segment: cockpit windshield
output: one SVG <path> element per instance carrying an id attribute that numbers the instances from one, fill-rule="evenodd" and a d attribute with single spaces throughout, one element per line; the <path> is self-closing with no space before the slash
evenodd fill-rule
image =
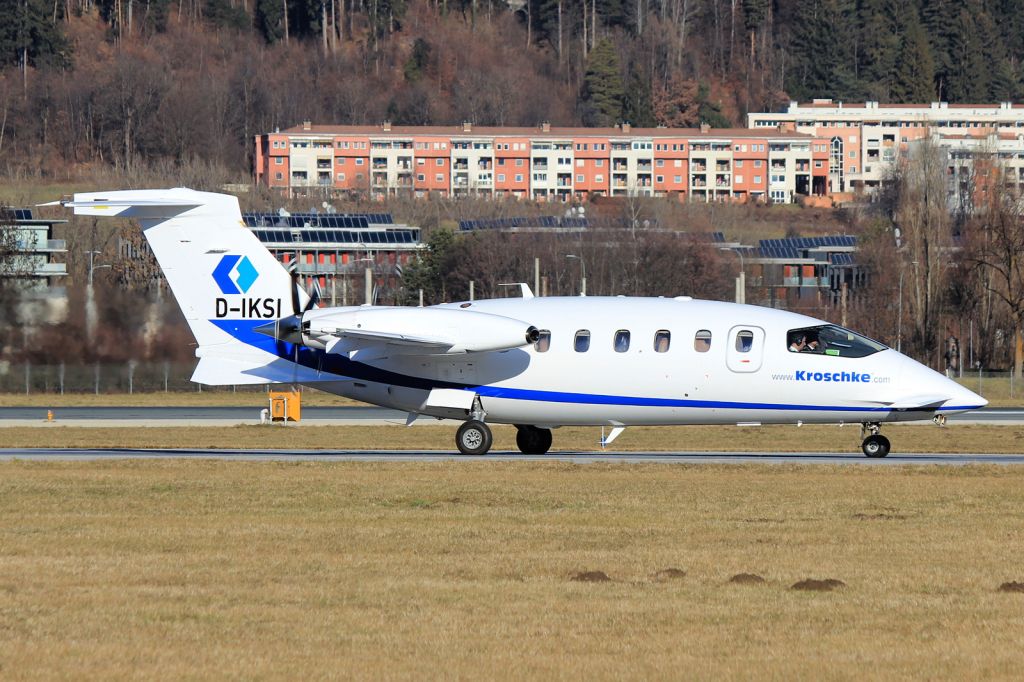
<path id="1" fill-rule="evenodd" d="M 856 358 L 864 357 L 886 349 L 883 344 L 844 328 L 834 325 L 824 325 L 791 330 L 786 334 L 789 352 Z"/>

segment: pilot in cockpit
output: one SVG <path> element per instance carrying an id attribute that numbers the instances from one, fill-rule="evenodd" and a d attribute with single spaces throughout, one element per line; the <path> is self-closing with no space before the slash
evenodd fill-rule
<path id="1" fill-rule="evenodd" d="M 789 352 L 818 352 L 820 345 L 817 338 L 803 331 L 799 331 L 792 334 L 789 347 Z"/>

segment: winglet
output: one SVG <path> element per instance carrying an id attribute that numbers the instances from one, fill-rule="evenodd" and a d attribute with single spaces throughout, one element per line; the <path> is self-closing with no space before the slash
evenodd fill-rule
<path id="1" fill-rule="evenodd" d="M 512 287 L 516 286 L 520 287 L 521 295 L 523 299 L 530 299 L 534 298 L 534 294 L 528 284 L 524 282 L 519 282 L 515 283 L 499 283 L 498 286 L 507 287 Z"/>

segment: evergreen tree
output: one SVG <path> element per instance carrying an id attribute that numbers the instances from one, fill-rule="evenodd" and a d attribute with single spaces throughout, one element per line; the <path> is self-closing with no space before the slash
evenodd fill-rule
<path id="1" fill-rule="evenodd" d="M 863 84 L 866 95 L 877 101 L 889 101 L 891 97 L 901 45 L 901 16 L 905 10 L 897 0 L 868 0 L 862 5 L 860 17 L 861 25 L 857 77 Z"/>
<path id="2" fill-rule="evenodd" d="M 588 57 L 581 95 L 582 118 L 586 125 L 601 126 L 610 126 L 622 119 L 624 91 L 617 52 L 610 39 L 599 40 Z"/>
<path id="3" fill-rule="evenodd" d="M 631 68 L 627 86 L 623 97 L 622 112 L 622 119 L 637 127 L 653 127 L 655 123 L 652 102 L 651 81 L 637 70 Z"/>
<path id="4" fill-rule="evenodd" d="M 948 87 L 948 101 L 977 103 L 986 100 L 989 89 L 989 70 L 983 61 L 984 57 L 975 19 L 967 9 L 962 9 L 956 23 L 957 29 L 951 40 L 950 47 L 951 64 Z"/>
<path id="5" fill-rule="evenodd" d="M 854 20 L 856 16 L 852 0 L 808 0 L 800 4 L 796 14 L 791 53 L 793 65 L 788 74 L 786 87 L 792 96 L 802 99 L 831 96 L 840 99 L 856 98 L 860 93 L 853 71 L 855 60 L 854 43 L 850 37 L 856 34 Z"/>
<path id="6" fill-rule="evenodd" d="M 930 102 L 934 97 L 934 64 L 927 38 L 915 15 L 909 16 L 900 50 L 895 81 L 893 85 L 893 101 L 901 103 L 913 103 Z"/>
<path id="7" fill-rule="evenodd" d="M 0 0 L 0 41 L 0 66 L 14 65 L 39 67 L 56 66 L 66 66 L 70 64 L 70 48 L 57 20 L 62 18 L 63 3 L 58 3 L 54 13 L 54 6 L 41 0 Z"/>

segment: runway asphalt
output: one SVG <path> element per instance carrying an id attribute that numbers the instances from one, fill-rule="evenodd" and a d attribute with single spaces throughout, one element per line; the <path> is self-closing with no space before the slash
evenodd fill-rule
<path id="1" fill-rule="evenodd" d="M 882 466 L 905 465 L 958 465 L 979 464 L 1024 465 L 1024 455 L 905 453 L 881 459 L 872 459 L 852 453 L 820 453 L 630 452 L 555 452 L 544 455 L 525 455 L 515 452 L 493 452 L 481 457 L 462 456 L 454 452 L 438 451 L 425 452 L 392 450 L 362 451 L 340 450 L 224 450 L 207 449 L 0 449 L 0 461 L 20 460 L 35 461 L 84 461 L 142 459 L 208 459 L 248 461 L 359 462 L 539 462 L 566 462 L 580 464 L 604 463 L 725 464 L 829 464 Z"/>
<path id="2" fill-rule="evenodd" d="M 139 422 L 151 422 L 163 425 L 215 425 L 259 422 L 260 408 L 254 407 L 73 407 L 53 408 L 54 422 L 65 425 L 91 426 L 143 425 Z M 354 425 L 391 424 L 405 424 L 406 412 L 371 406 L 347 406 L 343 407 L 303 407 L 302 412 L 302 423 L 321 425 L 345 423 Z M 1014 425 L 1024 423 L 1024 408 L 987 408 L 968 413 L 950 416 L 949 422 Z M 0 407 L 0 426 L 21 426 L 46 424 L 47 408 L 33 407 Z M 419 423 L 437 423 L 432 418 L 422 418 Z"/>

